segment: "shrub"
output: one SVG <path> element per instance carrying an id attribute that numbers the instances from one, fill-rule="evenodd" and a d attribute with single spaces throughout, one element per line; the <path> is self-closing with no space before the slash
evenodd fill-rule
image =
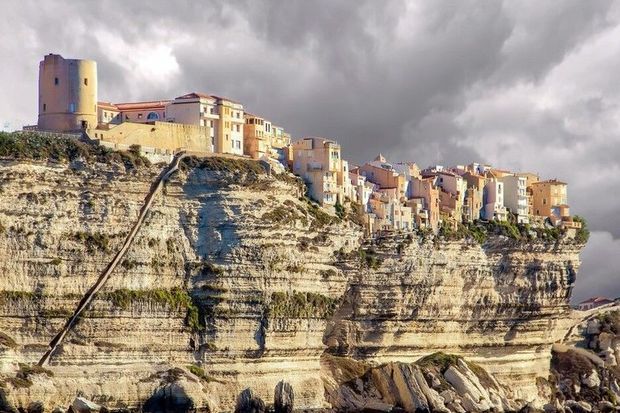
<path id="1" fill-rule="evenodd" d="M 338 300 L 317 293 L 307 292 L 294 292 L 291 294 L 284 292 L 274 292 L 271 297 L 267 312 L 270 317 L 279 318 L 316 318 L 327 319 L 333 315 L 338 305 Z"/>
<path id="2" fill-rule="evenodd" d="M 581 244 L 585 244 L 589 240 L 590 232 L 588 228 L 586 220 L 582 217 L 577 215 L 573 217 L 573 221 L 581 223 L 581 228 L 577 229 L 575 236 L 575 241 Z"/>
<path id="3" fill-rule="evenodd" d="M 442 374 L 452 365 L 457 365 L 458 361 L 461 357 L 454 355 L 441 352 L 436 352 L 420 359 L 415 363 L 422 367 L 438 367 Z"/>
<path id="4" fill-rule="evenodd" d="M 130 152 L 114 151 L 104 147 L 91 144 L 75 139 L 53 136 L 46 136 L 33 132 L 0 132 L 0 157 L 5 157 L 17 159 L 45 160 L 50 161 L 71 161 L 81 158 L 87 162 L 118 163 L 123 163 L 127 169 L 142 166 L 150 166 L 150 161 L 138 154 Z"/>
<path id="5" fill-rule="evenodd" d="M 61 264 L 62 260 L 60 258 L 56 257 L 57 258 L 53 258 L 50 262 L 50 264 L 51 264 L 56 266 Z"/>
<path id="6" fill-rule="evenodd" d="M 120 289 L 104 294 L 103 298 L 111 301 L 113 305 L 122 309 L 128 309 L 133 302 L 152 302 L 164 305 L 174 310 L 186 310 L 186 325 L 194 331 L 202 330 L 204 327 L 201 322 L 199 309 L 194 300 L 184 289 L 178 288 L 174 288 L 170 290 L 161 289 L 145 290 L 136 290 Z"/>
<path id="7" fill-rule="evenodd" d="M 221 157 L 209 157 L 203 158 L 191 157 L 187 157 L 182 160 L 181 165 L 182 169 L 186 170 L 192 168 L 202 169 L 212 171 L 239 173 L 257 176 L 265 174 L 266 170 L 262 163 L 258 161 L 247 159 L 241 159 Z"/>
<path id="8" fill-rule="evenodd" d="M 72 239 L 76 241 L 81 242 L 85 244 L 89 252 L 100 251 L 105 252 L 109 252 L 109 239 L 108 235 L 100 233 L 75 232 L 72 236 Z"/>
<path id="9" fill-rule="evenodd" d="M 337 201 L 335 205 L 335 212 L 336 214 L 341 220 L 344 219 L 346 214 L 344 206 L 338 201 Z"/>
<path id="10" fill-rule="evenodd" d="M 369 268 L 376 270 L 379 268 L 382 263 L 381 259 L 377 257 L 376 252 L 372 249 L 364 250 L 359 248 L 358 252 L 360 261 L 360 264 Z"/>

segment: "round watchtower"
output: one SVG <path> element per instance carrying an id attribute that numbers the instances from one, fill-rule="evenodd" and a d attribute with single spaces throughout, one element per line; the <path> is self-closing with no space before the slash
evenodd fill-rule
<path id="1" fill-rule="evenodd" d="M 65 59 L 61 55 L 49 54 L 44 57 L 39 66 L 39 104 L 38 129 L 63 132 L 78 131 L 97 126 L 97 73 L 96 62 L 91 60 Z"/>

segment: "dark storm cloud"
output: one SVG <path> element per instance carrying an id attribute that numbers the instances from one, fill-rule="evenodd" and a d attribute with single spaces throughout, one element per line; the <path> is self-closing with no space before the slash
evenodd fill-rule
<path id="1" fill-rule="evenodd" d="M 36 120 L 36 82 L 38 61 L 47 52 L 98 60 L 100 98 L 113 101 L 168 98 L 196 90 L 229 96 L 243 102 L 249 111 L 260 113 L 287 128 L 294 136 L 315 135 L 337 138 L 351 161 L 360 162 L 382 152 L 393 160 L 414 160 L 423 166 L 433 163 L 448 164 L 478 160 L 568 180 L 572 212 L 586 216 L 597 233 L 596 240 L 585 252 L 583 269 L 620 296 L 620 283 L 610 271 L 612 259 L 596 253 L 599 247 L 616 251 L 619 244 L 610 237 L 620 237 L 620 163 L 619 159 L 620 135 L 620 5 L 611 1 L 429 1 L 212 1 L 208 2 L 126 1 L 39 2 L 22 0 L 3 2 L 4 23 L 0 28 L 0 87 L 4 98 L 0 103 L 0 127 L 7 121 L 16 127 Z"/>

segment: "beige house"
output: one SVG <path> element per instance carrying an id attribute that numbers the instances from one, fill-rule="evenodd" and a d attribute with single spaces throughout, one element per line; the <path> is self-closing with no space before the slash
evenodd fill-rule
<path id="1" fill-rule="evenodd" d="M 230 99 L 216 96 L 212 96 L 216 99 L 216 112 L 219 116 L 219 122 L 216 123 L 215 131 L 216 139 L 216 151 L 219 153 L 227 153 L 239 155 L 243 155 L 243 128 L 245 123 L 243 105 Z"/>
<path id="2" fill-rule="evenodd" d="M 334 205 L 338 202 L 344 203 L 345 189 L 343 185 L 345 181 L 345 174 L 348 181 L 348 169 L 346 173 L 341 156 L 341 146 L 333 140 L 317 137 L 308 137 L 292 143 L 292 170 L 294 174 L 301 176 L 308 185 L 310 197 L 321 204 Z"/>
<path id="3" fill-rule="evenodd" d="M 567 184 L 552 178 L 551 180 L 541 181 L 532 184 L 533 207 L 535 215 L 546 217 L 553 215 L 553 210 L 568 204 L 567 197 Z"/>
<path id="4" fill-rule="evenodd" d="M 468 171 L 462 174 L 462 178 L 466 183 L 467 189 L 463 205 L 463 214 L 465 222 L 471 222 L 480 219 L 482 213 L 484 192 L 484 188 L 486 184 L 486 178 L 478 173 Z"/>
<path id="5" fill-rule="evenodd" d="M 527 185 L 527 178 L 524 176 L 516 174 L 506 174 L 497 179 L 504 184 L 504 204 L 507 209 L 516 216 L 517 223 L 524 224 L 529 224 Z"/>
<path id="6" fill-rule="evenodd" d="M 255 159 L 258 159 L 266 155 L 271 155 L 271 143 L 272 127 L 271 122 L 267 121 L 264 118 L 245 112 L 244 139 L 244 153 Z"/>
<path id="7" fill-rule="evenodd" d="M 366 177 L 367 180 L 378 185 L 380 188 L 387 189 L 394 188 L 398 189 L 398 193 L 403 197 L 406 195 L 408 183 L 404 175 L 394 168 L 391 164 L 387 162 L 383 155 L 379 154 L 374 160 L 356 168 L 354 172 Z"/>
<path id="8" fill-rule="evenodd" d="M 434 177 L 428 178 L 414 178 L 410 181 L 411 193 L 412 195 L 410 199 L 414 200 L 419 199 L 422 201 L 423 209 L 427 211 L 427 220 L 428 224 L 433 231 L 437 232 L 439 227 L 440 213 L 439 189 L 434 186 Z"/>
<path id="9" fill-rule="evenodd" d="M 396 188 L 385 190 L 380 190 L 372 194 L 369 201 L 370 210 L 376 216 L 374 231 L 409 231 L 413 229 L 414 218 L 411 207 L 405 205 L 399 200 L 400 196 Z"/>
<path id="10" fill-rule="evenodd" d="M 222 148 L 217 148 L 215 132 L 219 122 L 219 116 L 217 112 L 217 100 L 212 96 L 205 94 L 193 92 L 176 98 L 168 104 L 166 108 L 165 119 L 169 122 L 205 127 L 209 129 L 209 134 L 208 138 L 213 152 L 222 152 Z"/>

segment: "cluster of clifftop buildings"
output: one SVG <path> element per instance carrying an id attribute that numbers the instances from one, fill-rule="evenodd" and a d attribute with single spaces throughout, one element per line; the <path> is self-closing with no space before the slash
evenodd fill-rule
<path id="1" fill-rule="evenodd" d="M 59 55 L 49 54 L 40 63 L 38 125 L 24 129 L 68 133 L 79 132 L 97 143 L 116 149 L 126 149 L 138 144 L 144 153 L 152 155 L 170 155 L 180 150 L 208 154 L 213 153 L 248 157 L 281 163 L 308 184 L 310 197 L 321 204 L 336 207 L 350 201 L 357 205 L 370 232 L 430 228 L 434 231 L 446 223 L 454 228 L 461 222 L 472 222 L 479 219 L 538 224 L 547 221 L 556 226 L 566 228 L 579 228 L 581 224 L 572 220 L 567 202 L 567 184 L 556 180 L 541 181 L 536 174 L 506 171 L 475 163 L 447 168 L 439 165 L 421 169 L 414 163 L 390 163 L 381 155 L 363 165 L 355 166 L 343 159 L 340 145 L 333 140 L 313 137 L 292 141 L 290 134 L 263 117 L 246 112 L 242 104 L 229 98 L 199 93 L 189 93 L 170 100 L 123 103 L 100 102 L 97 98 L 97 69 L 94 61 L 63 58 Z"/>

